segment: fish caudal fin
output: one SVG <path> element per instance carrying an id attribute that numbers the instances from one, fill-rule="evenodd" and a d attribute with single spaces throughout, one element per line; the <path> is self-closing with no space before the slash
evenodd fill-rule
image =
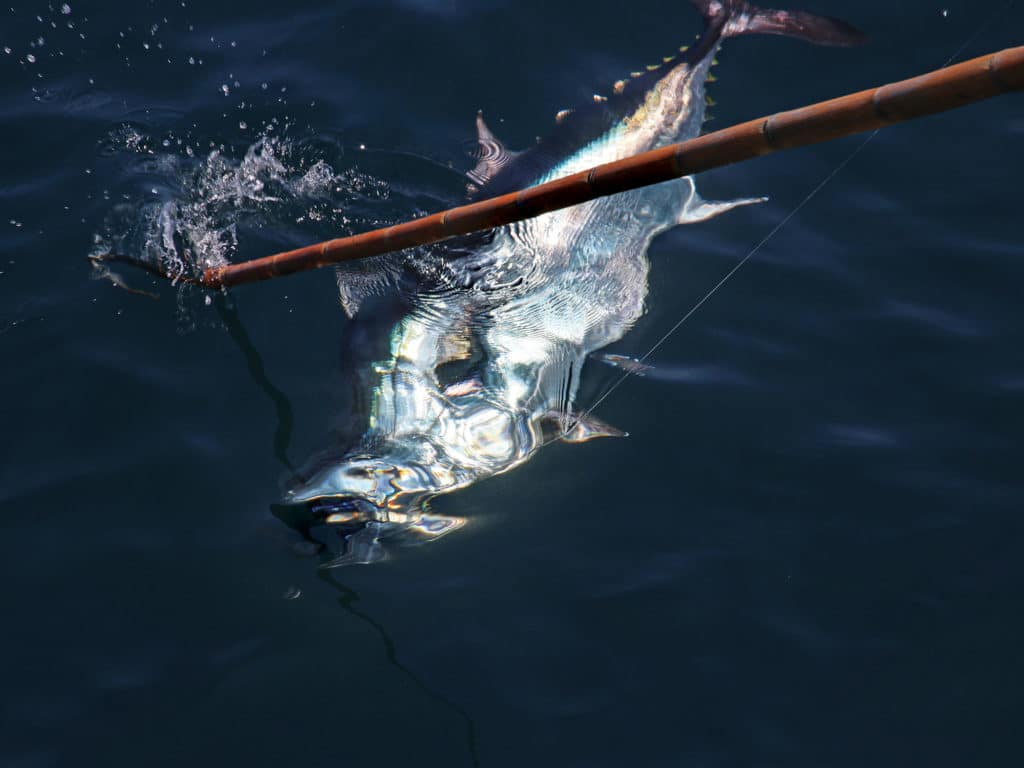
<path id="1" fill-rule="evenodd" d="M 723 38 L 747 34 L 774 34 L 798 38 L 818 45 L 841 46 L 852 46 L 864 43 L 867 39 L 865 34 L 854 26 L 834 18 L 815 15 L 808 12 L 764 9 L 742 0 L 691 0 L 704 17 L 709 27 L 719 26 Z"/>

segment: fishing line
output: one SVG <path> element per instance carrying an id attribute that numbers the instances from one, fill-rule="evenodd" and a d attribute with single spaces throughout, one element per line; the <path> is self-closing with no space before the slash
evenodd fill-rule
<path id="1" fill-rule="evenodd" d="M 815 187 L 759 242 L 708 291 L 664 334 L 641 356 L 636 360 L 642 364 L 658 349 L 718 291 L 828 184 L 855 158 L 860 154 L 877 135 L 881 129 L 877 129 L 871 133 Z M 976 28 L 945 62 L 942 67 L 950 66 L 998 16 L 1008 11 L 1017 0 L 1008 0 L 1002 7 L 998 8 Z M 623 383 L 634 374 L 633 370 L 627 369 L 610 386 L 583 414 L 580 421 L 588 416 Z"/>

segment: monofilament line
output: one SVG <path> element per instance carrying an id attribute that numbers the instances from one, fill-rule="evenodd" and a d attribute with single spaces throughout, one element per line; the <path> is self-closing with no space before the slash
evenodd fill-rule
<path id="1" fill-rule="evenodd" d="M 738 262 L 709 290 L 665 333 L 638 359 L 640 363 L 644 362 L 656 351 L 719 290 L 752 258 L 840 172 L 857 156 L 878 133 L 879 128 L 870 134 L 812 190 L 759 242 Z M 627 379 L 632 375 L 633 371 L 627 369 L 588 410 L 588 414 L 599 405 Z"/>
<path id="2" fill-rule="evenodd" d="M 880 128 L 871 133 L 844 159 L 794 208 L 717 283 L 637 360 L 642 364 L 656 351 L 714 295 L 794 217 L 858 155 L 878 135 Z M 997 9 L 975 29 L 945 62 L 944 67 L 949 66 L 997 17 L 1011 8 L 1017 0 L 1009 0 L 1002 7 Z M 610 386 L 584 413 L 582 418 L 588 416 L 624 382 L 634 374 L 633 370 L 626 369 Z"/>

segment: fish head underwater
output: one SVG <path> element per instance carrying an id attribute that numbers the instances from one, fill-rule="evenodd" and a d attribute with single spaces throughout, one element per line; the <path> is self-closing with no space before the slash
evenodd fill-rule
<path id="1" fill-rule="evenodd" d="M 284 504 L 304 506 L 316 521 L 336 526 L 344 541 L 343 552 L 328 565 L 371 562 L 385 556 L 384 542 L 430 540 L 457 528 L 465 521 L 432 514 L 430 499 L 516 467 L 550 441 L 576 442 L 624 433 L 575 408 L 582 369 L 589 355 L 621 338 L 644 313 L 649 265 L 646 251 L 655 236 L 675 226 L 700 221 L 756 200 L 703 201 L 690 177 L 566 208 L 481 234 L 337 268 L 340 301 L 351 317 L 369 295 L 400 292 L 408 308 L 391 327 L 387 358 L 373 362 L 360 382 L 369 389 L 366 430 L 342 456 L 316 462 L 286 494 Z M 477 116 L 477 166 L 468 172 L 470 198 L 479 200 L 567 176 L 590 167 L 698 136 L 705 119 L 705 86 L 714 57 L 725 38 L 747 33 L 784 34 L 831 46 L 860 43 L 862 34 L 843 22 L 799 12 L 761 10 L 738 0 L 693 0 L 705 19 L 704 33 L 694 45 L 614 85 L 612 92 L 559 115 L 552 133 L 524 152 L 510 152 Z"/>

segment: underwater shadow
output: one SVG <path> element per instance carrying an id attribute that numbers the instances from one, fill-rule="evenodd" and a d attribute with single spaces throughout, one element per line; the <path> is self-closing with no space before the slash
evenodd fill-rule
<path id="1" fill-rule="evenodd" d="M 244 357 L 248 371 L 257 387 L 266 394 L 274 406 L 276 422 L 273 438 L 274 457 L 291 473 L 297 471 L 287 455 L 294 424 L 293 408 L 286 394 L 270 380 L 261 355 L 251 340 L 234 301 L 223 293 L 215 297 L 215 307 L 230 337 Z M 338 594 L 337 604 L 350 615 L 358 619 L 374 630 L 381 641 L 387 661 L 428 697 L 455 713 L 465 723 L 465 737 L 471 765 L 476 768 L 480 765 L 475 723 L 471 715 L 459 705 L 432 688 L 398 659 L 396 643 L 383 625 L 371 616 L 355 606 L 360 597 L 355 590 L 339 581 L 335 575 L 336 571 L 318 567 L 317 576 Z M 286 513 L 294 508 L 272 503 L 270 507 L 272 514 L 288 527 L 301 535 L 307 541 L 316 545 L 321 555 L 321 566 L 329 562 L 332 556 L 328 548 L 312 537 L 306 520 L 292 518 Z"/>

